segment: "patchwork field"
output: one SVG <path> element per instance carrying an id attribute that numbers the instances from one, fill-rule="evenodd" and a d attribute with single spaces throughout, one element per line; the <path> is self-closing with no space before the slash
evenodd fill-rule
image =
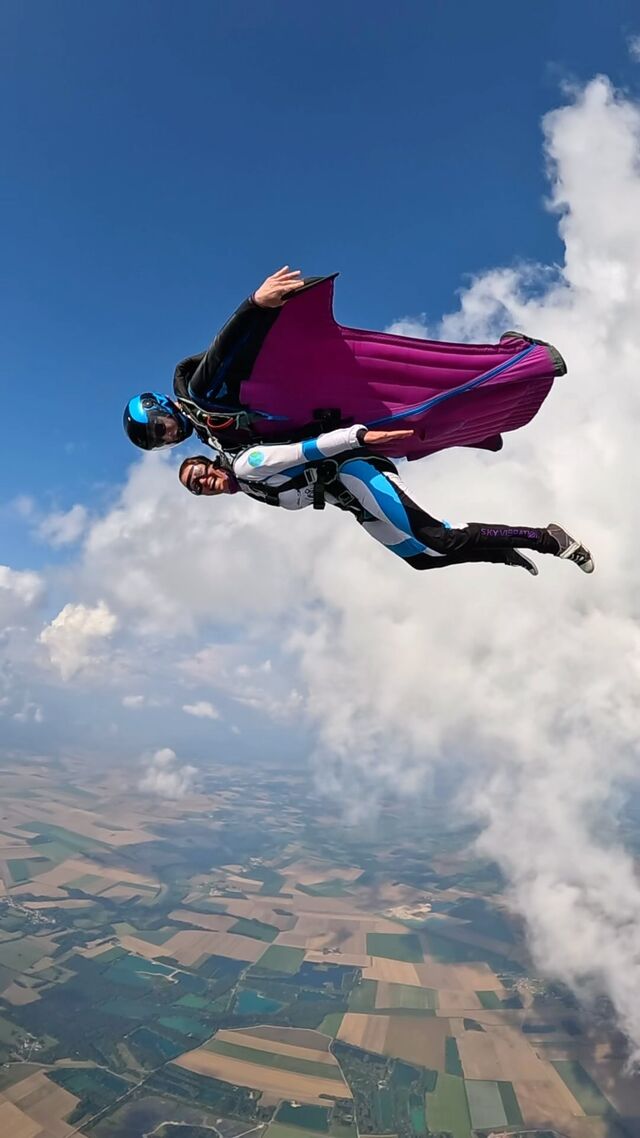
<path id="1" fill-rule="evenodd" d="M 79 1100 L 63 1088 L 53 1083 L 43 1072 L 38 1072 L 5 1089 L 0 1095 L 0 1134 L 9 1138 L 28 1137 L 65 1138 L 78 1132 L 64 1120 L 74 1111 Z"/>
<path id="2" fill-rule="evenodd" d="M 84 764 L 70 761 L 56 772 L 44 762 L 0 774 L 0 1132 L 14 1138 L 125 1138 L 142 1131 L 164 1138 L 201 1138 L 218 1125 L 227 1138 L 250 1132 L 277 1138 L 356 1138 L 355 1120 L 361 1134 L 423 1138 L 428 1130 L 468 1138 L 472 1131 L 554 1129 L 570 1138 L 622 1138 L 620 1117 L 630 1138 L 640 1138 L 638 1081 L 623 1075 L 624 1053 L 601 1020 L 584 1028 L 585 1018 L 556 987 L 527 972 L 521 932 L 500 900 L 501 881 L 494 868 L 466 854 L 454 826 L 426 801 L 411 824 L 406 808 L 385 814 L 375 838 L 335 825 L 304 774 L 221 764 L 201 771 L 202 793 L 176 804 L 138 794 L 123 768 L 88 777 Z"/>
<path id="3" fill-rule="evenodd" d="M 299 1038 L 291 1028 L 285 1040 L 254 1035 L 249 1031 L 222 1031 L 205 1045 L 180 1057 L 175 1061 L 177 1065 L 201 1075 L 205 1075 L 311 1105 L 327 1105 L 327 1099 L 351 1099 L 351 1093 L 332 1054 L 327 1049 L 306 1046 L 309 1041 L 308 1032 Z M 298 1043 L 291 1042 L 298 1037 Z"/>
<path id="4" fill-rule="evenodd" d="M 120 942 L 123 948 L 152 960 L 156 956 L 170 957 L 180 964 L 188 967 L 196 965 L 208 956 L 219 956 L 247 962 L 256 962 L 266 950 L 263 942 L 230 933 L 190 930 L 177 932 L 162 945 L 156 945 L 127 934 L 120 937 Z"/>
<path id="5" fill-rule="evenodd" d="M 432 1017 L 412 1017 L 348 1012 L 343 1018 L 337 1036 L 341 1041 L 364 1050 L 404 1060 L 409 1063 L 436 1070 L 445 1071 L 445 1047 L 447 1037 L 450 1033 L 447 1019 Z"/>

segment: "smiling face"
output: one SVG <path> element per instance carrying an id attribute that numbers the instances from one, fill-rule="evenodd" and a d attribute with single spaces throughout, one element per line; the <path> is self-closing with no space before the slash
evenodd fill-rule
<path id="1" fill-rule="evenodd" d="M 211 496 L 233 493 L 232 477 L 228 471 L 216 465 L 216 463 L 202 456 L 196 456 L 186 460 L 179 469 L 179 479 L 183 486 L 196 496 Z"/>

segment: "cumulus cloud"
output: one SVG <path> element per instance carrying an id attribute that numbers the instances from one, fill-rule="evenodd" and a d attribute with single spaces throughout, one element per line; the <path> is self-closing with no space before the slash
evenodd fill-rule
<path id="1" fill-rule="evenodd" d="M 77 504 L 65 512 L 55 512 L 42 519 L 38 526 L 38 533 L 40 537 L 53 547 L 57 548 L 75 543 L 80 539 L 87 525 L 88 512 L 84 506 Z"/>
<path id="2" fill-rule="evenodd" d="M 95 606 L 89 606 L 84 604 L 68 603 L 48 625 L 40 633 L 39 640 L 47 649 L 51 663 L 57 670 L 64 681 L 69 680 L 88 665 L 96 661 L 96 646 L 111 636 L 117 626 L 117 618 L 104 601 L 99 601 Z"/>
<path id="3" fill-rule="evenodd" d="M 197 771 L 195 767 L 187 764 L 180 765 L 175 752 L 169 748 L 163 748 L 156 751 L 144 761 L 145 772 L 138 784 L 140 790 L 160 797 L 174 800 L 183 798 L 192 792 Z"/>
<path id="4" fill-rule="evenodd" d="M 619 786 L 636 775 L 640 720 L 640 603 L 636 584 L 640 541 L 635 523 L 640 470 L 637 433 L 640 422 L 640 231 L 640 110 L 600 77 L 575 96 L 573 103 L 547 116 L 544 125 L 553 207 L 567 251 L 562 269 L 494 270 L 475 281 L 439 331 L 444 338 L 483 339 L 514 325 L 560 345 L 571 367 L 534 424 L 508 443 L 502 456 L 450 453 L 410 470 L 408 477 L 432 512 L 531 524 L 560 520 L 586 539 L 596 551 L 599 571 L 589 580 L 570 566 L 546 559 L 536 582 L 511 570 L 469 566 L 425 578 L 392 571 L 345 536 L 330 552 L 344 567 L 339 589 L 332 588 L 320 559 L 310 574 L 332 613 L 291 638 L 307 685 L 309 710 L 317 717 L 325 784 L 333 762 L 334 783 L 361 803 L 386 787 L 412 792 L 433 762 L 468 756 L 461 806 L 485 823 L 480 848 L 499 863 L 510 882 L 512 904 L 524 915 L 538 966 L 583 993 L 606 992 L 640 1056 L 640 889 L 632 858 L 613 838 L 610 816 Z"/>
<path id="5" fill-rule="evenodd" d="M 215 720 L 220 718 L 220 714 L 210 701 L 201 700 L 191 704 L 184 704 L 182 710 L 187 714 L 197 718 L 205 718 Z"/>
<path id="6" fill-rule="evenodd" d="M 14 570 L 7 566 L 0 564 L 0 630 L 20 620 L 27 611 L 35 607 L 43 597 L 44 591 L 44 581 L 38 573 L 26 570 L 22 571 Z"/>

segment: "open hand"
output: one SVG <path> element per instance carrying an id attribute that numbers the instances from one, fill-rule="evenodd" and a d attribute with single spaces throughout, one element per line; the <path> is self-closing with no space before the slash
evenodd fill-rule
<path id="1" fill-rule="evenodd" d="M 253 301 L 261 307 L 270 308 L 280 307 L 289 298 L 285 295 L 296 291 L 304 285 L 300 270 L 290 270 L 289 266 L 285 265 L 265 280 L 253 294 Z"/>
<path id="2" fill-rule="evenodd" d="M 364 436 L 363 443 L 368 446 L 382 446 L 400 439 L 413 435 L 415 431 L 408 429 L 402 430 L 368 430 Z"/>

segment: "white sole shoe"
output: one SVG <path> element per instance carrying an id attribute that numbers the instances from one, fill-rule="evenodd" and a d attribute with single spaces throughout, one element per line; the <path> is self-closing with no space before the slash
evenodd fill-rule
<path id="1" fill-rule="evenodd" d="M 586 574 L 594 573 L 595 565 L 593 557 L 589 550 L 559 525 L 551 522 L 547 527 L 547 531 L 557 543 L 559 548 L 558 557 L 572 561 Z"/>

